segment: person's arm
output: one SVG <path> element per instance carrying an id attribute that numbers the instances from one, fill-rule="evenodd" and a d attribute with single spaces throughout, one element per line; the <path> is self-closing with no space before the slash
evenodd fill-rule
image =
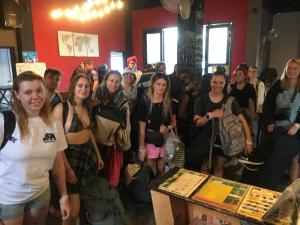
<path id="1" fill-rule="evenodd" d="M 263 101 L 264 103 L 265 95 L 265 86 L 263 82 L 261 82 L 263 81 L 259 82 L 257 95 L 257 113 L 262 113 Z"/>
<path id="2" fill-rule="evenodd" d="M 251 153 L 252 151 L 252 147 L 253 143 L 252 142 L 252 138 L 250 128 L 246 120 L 242 114 L 241 114 L 239 115 L 238 116 L 238 117 L 241 122 L 243 126 L 244 131 L 246 138 L 246 146 L 245 150 L 247 154 Z"/>
<path id="3" fill-rule="evenodd" d="M 99 85 L 99 83 L 98 78 L 97 80 L 93 80 L 93 85 L 92 90 L 94 93 Z"/>
<path id="4" fill-rule="evenodd" d="M 98 164 L 96 165 L 98 165 L 97 170 L 101 170 L 104 166 L 104 163 L 100 154 L 100 152 L 96 143 L 94 135 L 91 129 L 89 130 L 90 134 L 90 140 L 93 146 L 93 151 L 94 149 L 96 156 L 97 154 L 97 160 Z"/>
<path id="5" fill-rule="evenodd" d="M 58 151 L 60 152 L 57 152 L 53 167 L 52 173 L 56 184 L 58 188 L 59 193 L 61 197 L 59 201 L 60 205 L 61 212 L 62 216 L 62 219 L 65 220 L 69 218 L 71 209 L 68 199 L 66 184 L 65 170 L 63 156 L 63 151 Z"/>
<path id="6" fill-rule="evenodd" d="M 145 142 L 145 136 L 146 126 L 146 122 L 142 121 L 139 121 L 139 146 L 138 153 L 139 159 L 140 161 L 144 161 L 146 155 Z"/>

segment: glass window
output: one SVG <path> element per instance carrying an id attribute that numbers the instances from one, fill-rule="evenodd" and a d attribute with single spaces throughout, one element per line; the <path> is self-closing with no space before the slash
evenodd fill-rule
<path id="1" fill-rule="evenodd" d="M 177 27 L 171 27 L 173 28 L 169 28 L 163 29 L 163 33 L 164 49 L 164 60 L 163 60 L 166 64 L 166 74 L 170 74 L 173 73 L 175 64 L 177 64 L 177 46 L 178 34 Z"/>
<path id="2" fill-rule="evenodd" d="M 147 33 L 146 39 L 147 47 L 147 64 L 152 64 L 161 61 L 161 34 L 159 33 Z"/>
<path id="3" fill-rule="evenodd" d="M 114 51 L 110 53 L 110 59 L 111 69 L 113 70 L 117 70 L 121 73 L 123 73 L 124 64 L 123 53 L 124 52 L 118 52 Z"/>
<path id="4" fill-rule="evenodd" d="M 4 84 L 11 83 L 13 78 L 13 75 L 11 63 L 11 58 L 10 49 L 6 48 L 0 48 L 0 69 L 1 73 L 0 80 L 0 84 Z"/>
<path id="5" fill-rule="evenodd" d="M 154 64 L 161 61 L 166 63 L 166 74 L 170 74 L 173 72 L 175 64 L 177 64 L 177 47 L 178 35 L 178 31 L 177 27 L 169 27 L 169 28 L 150 30 L 144 32 L 144 52 L 145 50 L 144 57 L 144 64 Z"/>
<path id="6" fill-rule="evenodd" d="M 208 63 L 211 64 L 226 64 L 227 62 L 227 43 L 228 31 L 228 27 L 220 27 L 218 28 L 210 28 L 209 31 L 208 53 Z"/>

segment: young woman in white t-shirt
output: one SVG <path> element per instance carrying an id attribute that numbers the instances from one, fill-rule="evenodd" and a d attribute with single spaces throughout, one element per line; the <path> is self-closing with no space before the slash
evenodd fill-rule
<path id="1" fill-rule="evenodd" d="M 43 78 L 30 71 L 22 72 L 14 81 L 12 97 L 12 109 L 16 118 L 16 126 L 14 132 L 5 146 L 0 152 L 0 225 L 7 225 L 38 224 L 45 224 L 47 216 L 50 197 L 48 170 L 53 169 L 54 178 L 61 196 L 60 201 L 60 207 L 63 220 L 68 218 L 70 214 L 70 210 L 66 187 L 65 173 L 63 159 L 63 150 L 67 148 L 67 144 L 62 125 L 51 117 L 49 106 L 46 100 L 46 93 Z M 0 113 L 0 144 L 3 140 L 4 136 L 4 117 Z"/>

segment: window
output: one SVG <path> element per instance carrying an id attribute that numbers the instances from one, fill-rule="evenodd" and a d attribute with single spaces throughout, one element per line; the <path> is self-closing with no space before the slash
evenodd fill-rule
<path id="1" fill-rule="evenodd" d="M 144 31 L 144 65 L 149 64 L 153 64 L 162 61 L 166 63 L 166 73 L 169 74 L 173 73 L 174 66 L 177 62 L 177 48 L 178 32 L 177 27 L 171 27 L 169 28 L 162 29 L 148 30 Z"/>
<path id="2" fill-rule="evenodd" d="M 111 69 L 113 70 L 117 70 L 121 73 L 123 73 L 124 64 L 123 53 L 124 52 L 120 52 L 114 51 L 110 53 L 110 61 Z"/>
<path id="3" fill-rule="evenodd" d="M 0 83 L 2 85 L 6 85 L 12 82 L 13 80 L 13 76 L 14 72 L 15 68 L 11 66 L 16 64 L 14 63 L 16 62 L 12 62 L 14 54 L 13 53 L 14 50 L 9 48 L 0 48 L 0 72 L 1 70 Z"/>
<path id="4" fill-rule="evenodd" d="M 227 74 L 230 74 L 230 60 L 231 38 L 231 29 L 232 23 L 227 23 L 225 24 L 215 24 L 205 25 L 203 29 L 203 43 L 203 51 L 204 53 L 202 65 L 203 71 L 205 71 L 205 74 L 214 72 L 217 66 L 221 66 L 225 67 Z"/>

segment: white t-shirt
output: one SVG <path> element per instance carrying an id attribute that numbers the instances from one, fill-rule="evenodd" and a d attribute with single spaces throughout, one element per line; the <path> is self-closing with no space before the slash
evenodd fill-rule
<path id="1" fill-rule="evenodd" d="M 48 171 L 52 169 L 57 152 L 67 148 L 67 144 L 62 125 L 60 122 L 53 121 L 52 127 L 47 127 L 47 126 L 40 117 L 28 118 L 28 124 L 29 138 L 20 141 L 20 131 L 17 124 L 12 136 L 5 146 L 0 152 L 0 203 L 5 205 L 22 203 L 27 202 L 37 197 L 45 191 L 49 186 L 49 178 Z M 0 143 L 2 143 L 4 132 L 4 119 L 3 114 L 0 113 Z"/>

